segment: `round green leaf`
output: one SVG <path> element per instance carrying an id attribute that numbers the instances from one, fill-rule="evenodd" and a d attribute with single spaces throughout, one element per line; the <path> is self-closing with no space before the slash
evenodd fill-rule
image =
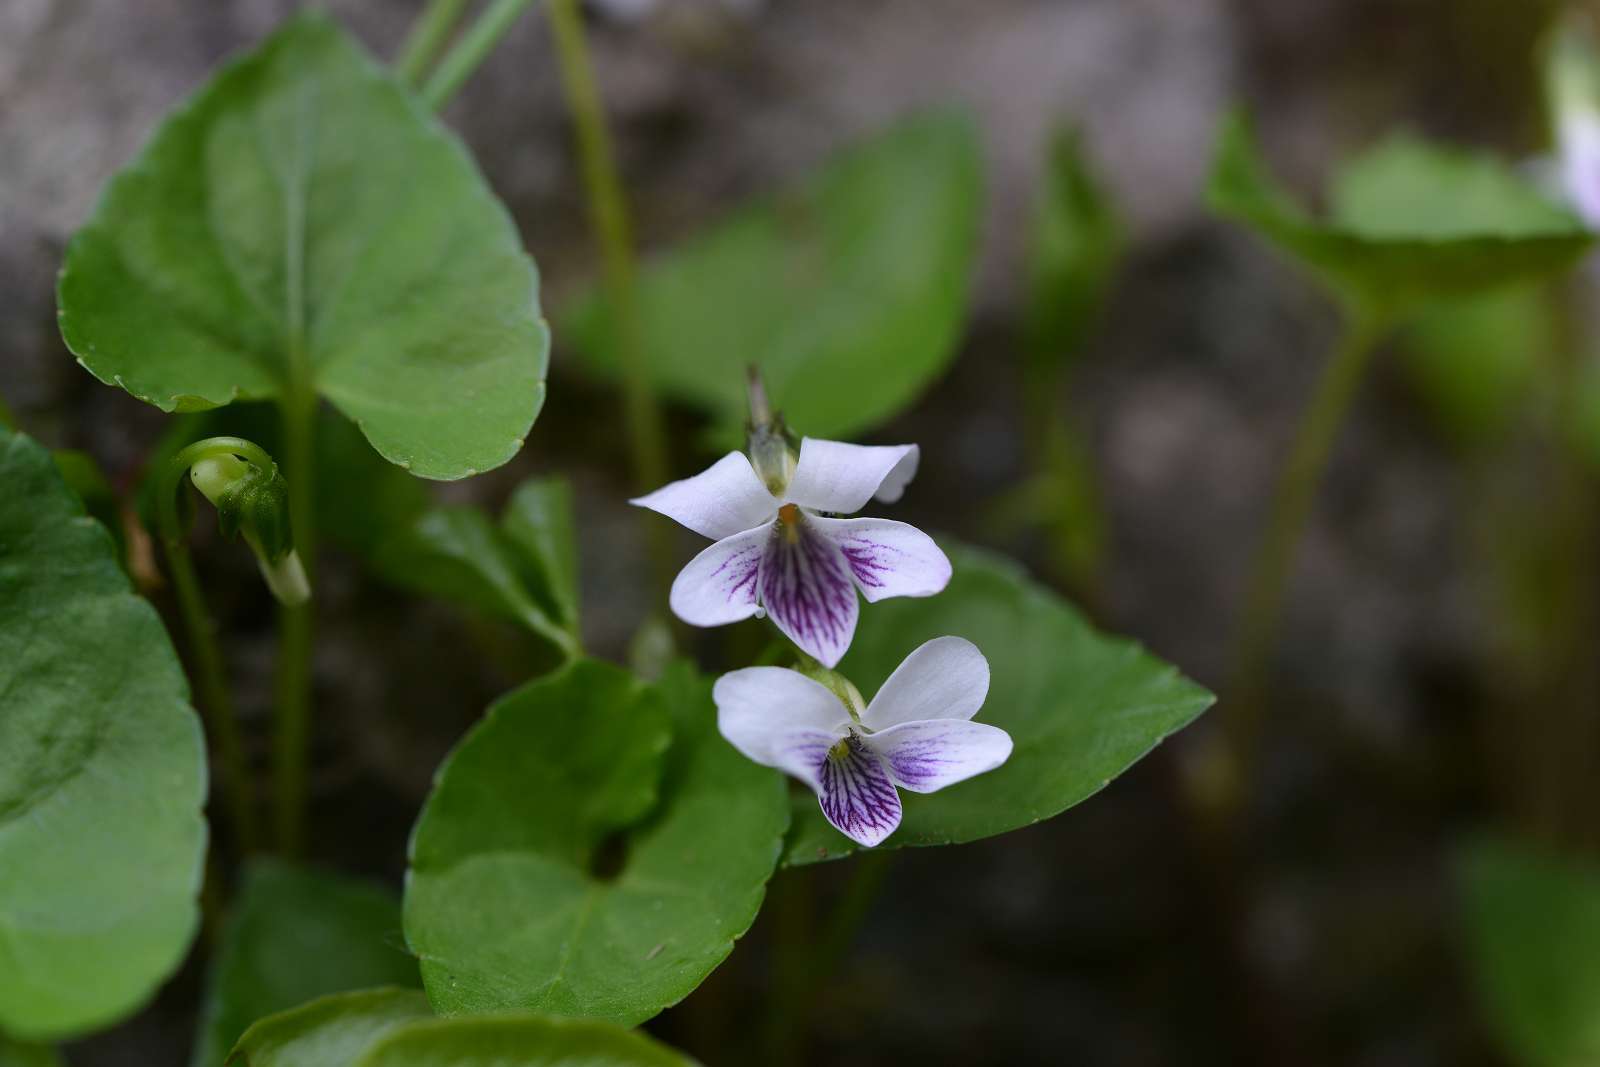
<path id="1" fill-rule="evenodd" d="M 136 161 L 111 181 L 91 221 L 73 238 L 59 283 L 62 334 L 92 374 L 170 412 L 291 394 L 293 368 L 303 362 L 312 386 L 358 424 L 381 455 L 423 477 L 454 479 L 500 465 L 517 452 L 542 403 L 548 336 L 537 307 L 537 276 L 510 220 L 459 143 L 377 63 L 332 23 L 316 15 L 294 18 L 258 48 L 228 65 L 159 128 Z"/>
<path id="2" fill-rule="evenodd" d="M 1485 839 L 1465 850 L 1458 868 L 1464 892 L 1466 930 L 1478 984 L 1490 1020 L 1513 1061 L 1533 1067 L 1573 1067 L 1600 1062 L 1600 868 L 1591 861 L 1574 860 L 1517 842 Z"/>
<path id="3" fill-rule="evenodd" d="M 133 594 L 106 529 L 87 517 L 47 451 L 21 434 L 0 430 L 0 1028 L 22 1039 L 55 1039 L 107 1025 L 137 1008 L 181 961 L 195 932 L 206 832 L 201 810 L 207 788 L 203 738 L 177 658 L 154 608 Z"/>
<path id="4" fill-rule="evenodd" d="M 1402 312 L 1430 299 L 1470 294 L 1543 275 L 1573 265 L 1594 241 L 1573 216 L 1548 204 L 1493 162 L 1470 154 L 1432 148 L 1409 140 L 1395 140 L 1362 160 L 1334 187 L 1334 213 L 1326 223 L 1310 218 L 1270 175 L 1245 116 L 1236 113 L 1224 123 L 1208 191 L 1209 204 L 1221 215 L 1246 223 L 1326 280 L 1336 290 L 1373 309 Z"/>
<path id="5" fill-rule="evenodd" d="M 354 1067 L 693 1067 L 690 1059 L 646 1036 L 596 1021 L 553 1018 L 511 1018 L 489 1019 L 440 1019 L 413 1023 L 378 1041 Z"/>
<path id="6" fill-rule="evenodd" d="M 262 859 L 251 863 L 228 920 L 209 981 L 193 1067 L 219 1067 L 242 1033 L 256 1020 L 328 993 L 379 986 L 419 986 L 418 964 L 403 947 L 398 897 L 379 886 L 328 873 L 300 868 L 281 861 Z"/>
<path id="7" fill-rule="evenodd" d="M 1130 641 L 1100 635 L 1064 600 L 1028 580 L 1017 567 L 992 554 L 946 541 L 955 576 L 937 598 L 888 600 L 864 610 L 851 648 L 839 669 L 869 696 L 918 645 L 937 636 L 958 635 L 973 641 L 989 660 L 992 685 L 976 720 L 1004 728 L 1015 742 L 1012 757 L 999 769 L 928 795 L 902 793 L 903 825 L 880 848 L 958 843 L 1002 833 L 1052 817 L 1098 791 L 1173 732 L 1188 724 L 1214 701 L 1212 695 Z M 796 816 L 784 862 L 801 864 L 844 856 L 858 847 L 824 821 L 814 795 L 796 793 Z"/>
<path id="8" fill-rule="evenodd" d="M 258 1021 L 245 1032 L 227 1059 L 228 1067 L 349 1067 L 382 1037 L 416 1020 L 429 1018 L 432 1014 L 423 993 L 401 989 L 376 989 L 330 995 Z"/>
<path id="9" fill-rule="evenodd" d="M 523 687 L 499 701 L 446 761 L 415 828 L 405 903 L 405 933 L 419 958 L 429 999 L 442 1014 L 527 1010 L 636 1024 L 686 996 L 728 953 L 753 920 L 781 848 L 788 803 L 779 777 L 740 758 L 716 733 L 708 683 L 679 664 L 656 686 L 647 686 L 613 666 L 582 660 L 558 674 Z"/>
<path id="10" fill-rule="evenodd" d="M 746 366 L 756 362 L 790 424 L 814 436 L 845 436 L 882 422 L 906 408 L 940 374 L 954 355 L 966 315 L 969 274 L 977 237 L 981 194 L 979 149 L 974 125 L 963 115 L 937 112 L 908 121 L 840 156 L 802 186 L 749 207 L 658 259 L 639 279 L 637 309 L 645 361 L 661 391 L 713 412 L 725 433 L 739 431 L 747 418 Z M 607 301 L 595 295 L 562 317 L 563 337 L 572 339 L 589 366 L 614 375 L 622 365 L 622 331 Z"/>

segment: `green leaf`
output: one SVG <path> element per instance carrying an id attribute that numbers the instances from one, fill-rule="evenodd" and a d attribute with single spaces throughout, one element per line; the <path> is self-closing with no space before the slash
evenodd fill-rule
<path id="1" fill-rule="evenodd" d="M 1543 202 L 1490 159 L 1404 140 L 1392 142 L 1353 164 L 1334 185 L 1332 216 L 1324 223 L 1310 218 L 1270 176 L 1245 116 L 1236 113 L 1225 122 L 1207 194 L 1216 213 L 1247 224 L 1316 273 L 1334 290 L 1370 310 L 1402 312 L 1430 299 L 1471 294 L 1567 268 L 1587 251 L 1593 239 L 1572 216 Z"/>
<path id="2" fill-rule="evenodd" d="M 431 1019 L 425 999 L 417 993 L 380 989 L 327 997 L 259 1022 L 250 1029 L 228 1062 L 237 1067 L 692 1067 L 690 1060 L 645 1036 L 596 1021 L 526 1017 Z"/>
<path id="3" fill-rule="evenodd" d="M 576 617 L 575 556 L 570 511 L 570 494 L 558 483 L 527 483 L 514 498 L 499 528 L 478 508 L 444 507 L 428 512 L 378 546 L 373 563 L 378 574 L 392 583 L 521 625 L 547 640 L 569 658 L 578 654 L 580 646 Z"/>
<path id="4" fill-rule="evenodd" d="M 1028 294 L 1025 316 L 1029 360 L 1055 364 L 1077 354 L 1102 305 L 1125 246 L 1123 229 L 1109 195 L 1090 171 L 1078 131 L 1064 127 L 1057 130 L 1050 141 L 1044 181 L 1033 208 L 1027 266 Z"/>
<path id="5" fill-rule="evenodd" d="M 350 1067 L 367 1050 L 385 1036 L 417 1020 L 432 1017 L 424 994 L 405 989 L 375 989 L 333 994 L 258 1021 L 247 1030 L 227 1058 L 228 1067 Z"/>
<path id="6" fill-rule="evenodd" d="M 278 860 L 258 860 L 250 865 L 228 921 L 209 981 L 193 1067 L 219 1067 L 242 1033 L 256 1020 L 325 994 L 375 986 L 419 986 L 418 964 L 403 947 L 399 899 L 381 887 L 335 875 L 299 868 Z"/>
<path id="7" fill-rule="evenodd" d="M 10 1041 L 4 1035 L 0 1035 L 0 1067 L 61 1067 L 62 1060 L 52 1047 L 42 1045 L 24 1044 Z"/>
<path id="8" fill-rule="evenodd" d="M 518 550 L 524 573 L 554 618 L 577 634 L 579 617 L 578 555 L 572 490 L 565 481 L 553 478 L 527 480 L 514 492 L 501 519 L 501 528 L 508 541 Z"/>
<path id="9" fill-rule="evenodd" d="M 1519 286 L 1482 295 L 1427 305 L 1412 316 L 1399 336 L 1406 372 L 1443 431 L 1462 446 L 1488 446 L 1502 439 L 1522 405 L 1528 400 L 1529 389 L 1557 342 L 1547 300 L 1536 286 Z"/>
<path id="10" fill-rule="evenodd" d="M 692 1060 L 646 1036 L 597 1021 L 553 1018 L 501 1018 L 497 1019 L 441 1019 L 411 1024 L 381 1040 L 358 1061 L 355 1067 L 692 1067 Z"/>
<path id="11" fill-rule="evenodd" d="M 153 607 L 133 594 L 106 530 L 87 516 L 46 450 L 20 434 L 0 430 L 0 858 L 0 1028 L 22 1040 L 47 1040 L 80 1034 L 110 1024 L 137 1009 L 182 960 L 194 935 L 206 836 L 201 810 L 206 792 L 205 744 L 176 655 Z"/>
<path id="12" fill-rule="evenodd" d="M 1472 963 L 1488 1017 L 1507 1052 L 1517 1063 L 1540 1067 L 1576 1067 L 1600 1063 L 1600 868 L 1592 862 L 1563 858 L 1514 841 L 1484 839 L 1463 851 L 1458 869 L 1464 896 L 1464 916 Z"/>
<path id="13" fill-rule="evenodd" d="M 658 685 L 647 686 L 608 664 L 582 660 L 556 675 L 530 684 L 498 701 L 443 765 L 413 834 L 405 908 L 406 935 L 420 959 L 430 1002 L 443 1014 L 528 1010 L 635 1025 L 686 996 L 728 953 L 753 920 L 779 853 L 788 812 L 781 778 L 744 760 L 716 734 L 708 681 L 677 664 Z"/>
<path id="14" fill-rule="evenodd" d="M 548 335 L 537 307 L 537 277 L 512 224 L 461 145 L 369 55 L 324 16 L 294 17 L 260 47 L 228 65 L 158 129 L 138 159 L 111 181 L 91 221 L 73 238 L 58 286 L 65 342 L 92 373 L 167 411 L 193 411 L 245 399 L 293 397 L 300 376 L 357 424 L 382 456 L 424 478 L 457 479 L 504 463 L 519 449 L 543 401 Z"/>
<path id="15" fill-rule="evenodd" d="M 657 260 L 640 278 L 637 305 L 645 361 L 662 392 L 712 413 L 725 435 L 736 435 L 748 417 L 744 368 L 753 362 L 762 369 L 770 395 L 792 425 L 814 436 L 844 437 L 881 423 L 910 405 L 950 362 L 962 332 L 981 204 L 981 176 L 976 130 L 964 115 L 936 113 L 909 120 L 837 158 L 802 186 L 748 207 Z M 599 295 L 581 301 L 562 318 L 563 338 L 572 340 L 590 368 L 615 376 L 621 366 L 619 322 Z"/>
<path id="16" fill-rule="evenodd" d="M 958 635 L 973 641 L 990 661 L 991 687 L 976 720 L 1004 728 L 1014 740 L 1014 753 L 1000 769 L 929 795 L 902 793 L 903 825 L 880 848 L 958 843 L 998 834 L 1050 818 L 1097 792 L 1170 734 L 1188 724 L 1213 702 L 1213 696 L 1131 642 L 1098 634 L 1071 605 L 1031 581 L 1007 560 L 960 544 L 944 542 L 955 576 L 938 597 L 884 601 L 863 612 L 852 646 L 839 669 L 869 696 L 918 645 L 940 635 Z M 814 795 L 797 791 L 795 821 L 784 862 L 794 865 L 841 857 L 858 847 L 824 821 Z"/>

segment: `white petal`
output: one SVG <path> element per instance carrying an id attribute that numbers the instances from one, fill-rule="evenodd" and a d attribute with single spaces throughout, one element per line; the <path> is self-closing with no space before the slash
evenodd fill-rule
<path id="1" fill-rule="evenodd" d="M 1592 228 L 1600 226 L 1600 117 L 1585 113 L 1563 116 L 1559 126 L 1563 180 L 1569 200 L 1585 224 Z"/>
<path id="2" fill-rule="evenodd" d="M 901 723 L 934 719 L 969 720 L 981 709 L 991 679 L 987 661 L 975 645 L 961 637 L 945 636 L 928 641 L 910 654 L 883 684 L 862 715 L 864 725 L 879 732 Z"/>
<path id="3" fill-rule="evenodd" d="M 939 593 L 948 584 L 952 571 L 948 558 L 932 539 L 911 525 L 898 521 L 869 518 L 835 519 L 812 517 L 807 520 L 832 538 L 842 550 L 856 582 L 869 603 L 896 596 L 924 597 Z"/>
<path id="4" fill-rule="evenodd" d="M 851 642 L 860 610 L 850 568 L 839 545 L 815 527 L 815 517 L 803 516 L 791 523 L 782 523 L 767 543 L 759 574 L 761 605 L 776 625 L 804 651 L 830 669 L 837 664 Z"/>
<path id="5" fill-rule="evenodd" d="M 884 762 L 858 737 L 852 735 L 842 754 L 827 753 L 817 771 L 818 784 L 815 788 L 823 814 L 836 829 L 865 847 L 872 847 L 880 843 L 897 828 L 901 820 L 901 804 Z"/>
<path id="6" fill-rule="evenodd" d="M 656 511 L 709 538 L 722 539 L 773 518 L 777 509 L 777 502 L 758 477 L 748 459 L 741 452 L 730 452 L 700 474 L 671 483 L 629 503 Z"/>
<path id="7" fill-rule="evenodd" d="M 686 623 L 701 627 L 718 626 L 742 620 L 757 613 L 761 562 L 769 540 L 773 535 L 771 523 L 765 523 L 757 527 L 720 540 L 699 553 L 678 574 L 670 590 L 669 603 L 673 612 Z"/>
<path id="8" fill-rule="evenodd" d="M 819 787 L 818 771 L 829 747 L 848 731 L 849 715 L 841 701 L 823 685 L 792 670 L 775 667 L 752 667 L 731 672 L 720 677 L 713 688 L 720 732 L 738 751 L 757 763 L 778 768 L 802 780 L 815 790 Z"/>
<path id="9" fill-rule="evenodd" d="M 883 446 L 861 446 L 804 437 L 794 475 L 785 490 L 785 499 L 811 509 L 848 515 L 859 510 L 876 494 L 887 503 L 897 500 L 915 472 L 919 454 L 917 445 Z"/>
<path id="10" fill-rule="evenodd" d="M 864 739 L 866 744 L 880 755 L 895 785 L 919 793 L 929 793 L 1001 766 L 1012 752 L 1012 740 L 1005 731 L 988 724 L 952 719 L 934 719 L 902 723 Z"/>

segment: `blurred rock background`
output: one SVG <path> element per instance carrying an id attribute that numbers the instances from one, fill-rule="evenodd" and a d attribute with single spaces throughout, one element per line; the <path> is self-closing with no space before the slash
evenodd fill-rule
<path id="1" fill-rule="evenodd" d="M 591 6 L 592 42 L 644 248 L 662 247 L 745 198 L 799 176 L 840 146 L 923 104 L 962 102 L 982 121 L 988 210 L 967 341 L 950 375 L 880 439 L 921 441 L 926 464 L 903 518 L 994 544 L 983 509 L 1024 475 L 1016 351 L 1026 222 L 1050 127 L 1073 120 L 1131 227 L 1132 253 L 1067 404 L 1089 430 L 1111 517 L 1109 561 L 1096 614 L 1105 627 L 1137 637 L 1204 683 L 1219 686 L 1236 599 L 1282 451 L 1336 329 L 1333 308 L 1257 240 L 1208 218 L 1201 195 L 1216 119 L 1232 101 L 1248 102 L 1283 173 L 1310 192 L 1333 160 L 1395 126 L 1523 156 L 1542 148 L 1533 47 L 1549 3 L 1442 0 L 611 0 Z M 1461 969 L 1446 862 L 1456 834 L 1483 814 L 1486 789 L 1471 712 L 1483 699 L 1484 620 L 1460 559 L 1472 497 L 1398 376 L 1381 362 L 1340 442 L 1301 561 L 1283 635 L 1264 781 L 1251 809 L 1241 896 L 1218 907 L 1180 802 L 1179 776 L 1205 721 L 1089 802 L 1045 826 L 957 849 L 899 854 L 855 944 L 803 1023 L 796 1058 L 836 1064 L 1471 1064 L 1492 1062 Z M 53 446 L 84 448 L 129 485 L 165 418 L 77 367 L 54 332 L 53 280 L 64 246 L 105 179 L 222 56 L 257 39 L 297 6 L 287 0 L 5 0 L 0 5 L 0 389 L 25 429 Z M 398 882 L 409 824 L 440 757 L 490 699 L 528 673 L 504 637 L 361 580 L 337 557 L 323 579 L 315 775 L 318 860 Z M 446 112 L 521 225 L 553 306 L 593 275 L 593 256 L 545 21 L 528 16 Z M 527 474 L 560 471 L 579 486 L 590 645 L 615 657 L 650 606 L 612 395 L 570 369 L 557 335 L 551 401 L 517 461 L 441 494 L 495 504 Z M 715 1067 L 754 1062 L 754 1020 L 767 1003 L 766 918 L 693 1000 L 651 1027 Z M 244 714 L 266 721 L 272 646 L 271 618 L 243 552 L 199 551 L 215 576 Z M 70 1052 L 77 1067 L 183 1062 L 200 980 L 192 964 L 143 1016 Z M 420 2 L 346 0 L 328 6 L 381 56 L 392 55 Z M 676 470 L 697 468 L 688 417 Z M 1001 546 L 1045 565 L 1041 545 L 1015 540 Z M 826 892 L 843 886 L 843 868 L 823 874 Z"/>

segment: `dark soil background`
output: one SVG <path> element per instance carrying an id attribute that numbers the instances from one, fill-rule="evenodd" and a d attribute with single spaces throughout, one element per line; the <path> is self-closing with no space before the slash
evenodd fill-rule
<path id="1" fill-rule="evenodd" d="M 983 121 L 989 209 L 969 331 L 952 373 L 878 440 L 919 440 L 925 466 L 899 517 L 1013 551 L 1044 572 L 1048 556 L 1035 541 L 997 542 L 982 508 L 1024 477 L 1016 341 L 1027 208 L 1052 123 L 1073 118 L 1132 227 L 1133 251 L 1066 404 L 1088 430 L 1110 512 L 1110 553 L 1095 614 L 1105 628 L 1137 637 L 1203 683 L 1218 687 L 1246 565 L 1285 444 L 1337 327 L 1332 307 L 1259 242 L 1206 216 L 1200 195 L 1217 117 L 1235 99 L 1252 106 L 1279 169 L 1308 191 L 1336 157 L 1396 125 L 1521 156 L 1542 147 L 1532 48 L 1548 4 L 1463 0 L 662 0 L 642 19 L 614 0 L 592 10 L 593 45 L 645 248 L 661 247 L 742 199 L 802 173 L 838 146 L 923 103 L 964 101 Z M 1251 798 L 1236 884 L 1219 892 L 1182 803 L 1181 774 L 1211 725 L 1203 719 L 1090 801 L 1046 825 L 965 847 L 897 853 L 857 939 L 802 1020 L 794 1059 L 835 1064 L 1492 1064 L 1461 958 L 1448 861 L 1459 835 L 1492 815 L 1478 728 L 1486 623 L 1462 553 L 1474 500 L 1466 476 L 1389 363 L 1381 359 L 1342 435 L 1302 554 L 1281 639 L 1263 777 Z M 256 40 L 296 6 L 286 0 L 2 0 L 0 29 L 0 387 L 25 429 L 52 446 L 88 449 L 115 479 L 133 480 L 165 417 L 93 379 L 67 353 L 54 328 L 53 280 L 65 242 L 108 175 L 131 156 L 156 120 L 228 52 Z M 331 553 L 320 591 L 312 853 L 320 863 L 399 882 L 409 826 L 440 757 L 489 701 L 532 670 L 512 638 L 361 579 L 352 561 Z M 530 15 L 446 112 L 519 222 L 555 305 L 595 267 L 545 21 Z M 526 475 L 559 471 L 579 488 L 588 644 L 617 658 L 650 604 L 640 523 L 630 511 L 617 397 L 575 374 L 557 336 L 550 405 L 510 466 L 440 492 L 495 505 Z M 758 1062 L 774 907 L 697 996 L 650 1027 L 715 1067 Z M 265 763 L 272 615 L 246 554 L 214 542 L 197 549 L 224 624 L 236 688 Z M 193 961 L 140 1018 L 69 1050 L 74 1067 L 184 1062 L 202 975 Z M 420 2 L 348 0 L 330 5 L 378 53 L 391 56 Z M 850 875 L 841 865 L 815 875 L 825 905 Z M 699 469 L 688 431 L 675 470 Z"/>

